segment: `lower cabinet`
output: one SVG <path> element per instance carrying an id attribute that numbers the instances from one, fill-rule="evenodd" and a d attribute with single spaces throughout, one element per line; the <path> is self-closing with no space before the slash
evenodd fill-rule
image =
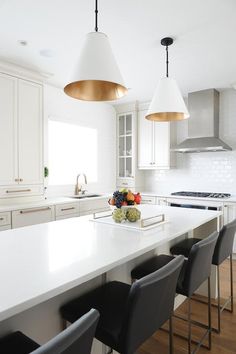
<path id="1" fill-rule="evenodd" d="M 105 211 L 110 210 L 110 207 L 108 203 L 108 198 L 103 198 L 105 199 L 89 200 L 84 200 L 80 201 L 80 216 L 82 216 L 98 212 L 101 212 Z"/>
<path id="2" fill-rule="evenodd" d="M 141 204 L 156 204 L 156 197 L 154 196 L 145 195 L 141 194 L 142 198 L 141 200 Z"/>
<path id="3" fill-rule="evenodd" d="M 60 220 L 74 217 L 79 216 L 79 203 L 77 203 L 73 202 L 73 203 L 60 204 L 55 206 L 55 214 L 56 220 Z"/>
<path id="4" fill-rule="evenodd" d="M 7 229 L 11 229 L 11 212 L 2 212 L 4 213 L 0 213 L 0 231 L 7 230 Z"/>
<path id="5" fill-rule="evenodd" d="M 12 212 L 12 228 L 16 228 L 26 226 L 43 223 L 49 222 L 55 220 L 55 216 L 54 207 L 53 205 L 49 206 L 35 208 L 31 208 L 13 211 Z"/>
<path id="6" fill-rule="evenodd" d="M 226 224 L 236 219 L 236 203 L 228 203 L 230 204 L 225 204 L 224 209 L 224 224 Z M 233 249 L 233 253 L 235 253 L 236 255 L 236 236 L 235 236 Z"/>

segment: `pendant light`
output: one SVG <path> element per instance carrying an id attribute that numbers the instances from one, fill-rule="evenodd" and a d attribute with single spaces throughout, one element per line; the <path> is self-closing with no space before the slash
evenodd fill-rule
<path id="1" fill-rule="evenodd" d="M 168 48 L 173 42 L 173 38 L 166 37 L 161 40 L 161 44 L 166 47 L 166 77 L 161 79 L 157 87 L 145 118 L 149 120 L 160 122 L 173 121 L 177 121 L 185 119 L 189 117 L 189 113 L 183 99 L 177 84 L 175 80 L 169 77 L 169 67 Z"/>
<path id="2" fill-rule="evenodd" d="M 73 76 L 72 82 L 66 85 L 64 91 L 66 94 L 76 99 L 88 101 L 106 101 L 115 100 L 122 97 L 127 93 L 127 89 L 124 85 L 123 79 L 120 72 L 115 59 L 107 35 L 98 31 L 98 1 L 95 0 L 95 32 L 88 33 L 81 53 L 77 67 Z"/>

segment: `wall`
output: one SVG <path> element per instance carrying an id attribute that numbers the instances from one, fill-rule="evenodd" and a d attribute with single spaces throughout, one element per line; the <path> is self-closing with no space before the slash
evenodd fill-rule
<path id="1" fill-rule="evenodd" d="M 160 193 L 168 193 L 174 191 L 187 190 L 217 192 L 228 192 L 236 195 L 236 91 L 231 89 L 220 92 L 220 138 L 233 148 L 233 151 L 225 152 L 217 152 L 185 154 L 177 154 L 177 159 L 176 168 L 171 170 L 145 171 L 145 190 L 150 191 L 154 191 Z M 177 142 L 184 140 L 187 136 L 187 121 L 183 121 L 175 123 L 177 130 Z"/>
<path id="2" fill-rule="evenodd" d="M 115 157 L 116 151 L 116 114 L 114 108 L 110 105 L 105 103 L 83 102 L 73 99 L 65 95 L 62 90 L 45 84 L 44 95 L 44 100 L 45 110 L 44 114 L 45 118 L 45 165 L 47 165 L 47 121 L 50 116 L 55 120 L 68 122 L 81 125 L 85 127 L 89 127 L 97 129 L 98 139 L 97 149 L 98 163 L 98 182 L 90 184 L 88 180 L 88 186 L 85 188 L 90 192 L 106 192 L 114 190 L 115 186 L 116 172 L 116 161 Z M 50 186 L 49 184 L 47 195 L 63 194 L 65 195 L 74 193 L 74 185 L 64 186 Z M 81 172 L 78 164 L 78 173 Z M 74 176 L 75 180 L 76 183 L 76 176 Z"/>

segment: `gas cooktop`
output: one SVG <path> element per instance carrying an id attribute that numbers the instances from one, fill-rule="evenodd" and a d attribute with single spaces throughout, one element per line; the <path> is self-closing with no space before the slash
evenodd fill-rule
<path id="1" fill-rule="evenodd" d="M 232 195 L 228 193 L 216 193 L 200 192 L 196 192 L 180 191 L 182 192 L 177 192 L 171 193 L 171 195 L 182 196 L 192 197 L 205 198 L 228 198 Z"/>

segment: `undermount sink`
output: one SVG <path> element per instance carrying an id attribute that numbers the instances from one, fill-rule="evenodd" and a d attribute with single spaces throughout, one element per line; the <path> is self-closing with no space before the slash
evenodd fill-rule
<path id="1" fill-rule="evenodd" d="M 81 199 L 96 197 L 100 197 L 102 195 L 98 194 L 86 194 L 82 195 L 82 194 L 80 195 L 75 195 L 70 197 L 70 198 Z"/>

